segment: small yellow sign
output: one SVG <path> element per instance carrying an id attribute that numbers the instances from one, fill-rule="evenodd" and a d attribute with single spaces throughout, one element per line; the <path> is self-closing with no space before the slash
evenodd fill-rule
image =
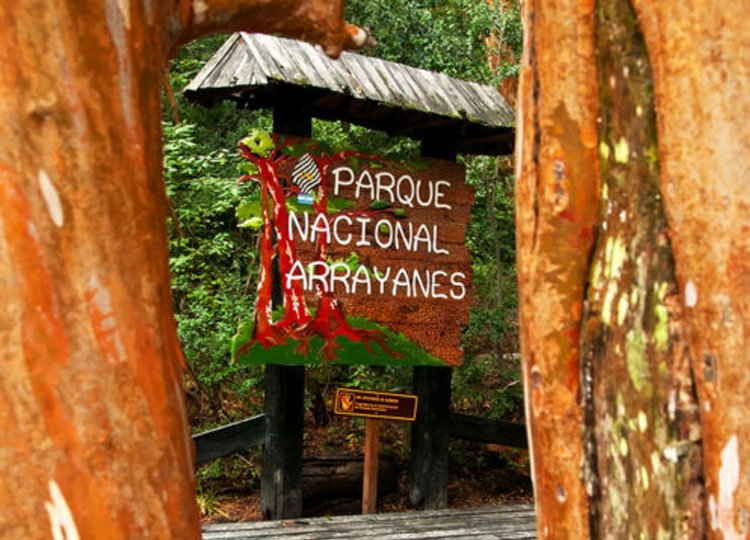
<path id="1" fill-rule="evenodd" d="M 414 421 L 417 413 L 418 398 L 416 395 L 355 389 L 339 388 L 336 392 L 334 407 L 334 413 L 341 415 L 404 421 Z"/>

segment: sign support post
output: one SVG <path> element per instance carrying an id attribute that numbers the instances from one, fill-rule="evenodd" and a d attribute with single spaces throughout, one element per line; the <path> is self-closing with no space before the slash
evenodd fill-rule
<path id="1" fill-rule="evenodd" d="M 414 395 L 367 390 L 339 388 L 336 393 L 334 404 L 334 413 L 339 415 L 361 417 L 366 418 L 366 426 L 364 452 L 363 492 L 362 503 L 362 514 L 368 514 L 376 513 L 377 505 L 378 470 L 380 434 L 381 423 L 383 419 L 412 422 L 417 417 L 418 397 Z"/>
<path id="2" fill-rule="evenodd" d="M 411 452 L 409 472 L 409 498 L 412 505 L 421 506 L 427 510 L 447 508 L 448 502 L 449 456 L 449 425 L 451 401 L 451 379 L 452 373 L 450 368 L 420 366 L 413 369 L 413 390 L 422 403 L 418 416 L 411 429 Z M 457 152 L 450 136 L 433 137 L 422 140 L 421 156 L 455 162 Z"/>
<path id="3" fill-rule="evenodd" d="M 376 513 L 377 503 L 378 475 L 378 467 L 380 443 L 380 436 L 381 420 L 373 418 L 367 418 L 365 432 L 364 463 L 363 483 L 362 514 L 369 514 Z"/>

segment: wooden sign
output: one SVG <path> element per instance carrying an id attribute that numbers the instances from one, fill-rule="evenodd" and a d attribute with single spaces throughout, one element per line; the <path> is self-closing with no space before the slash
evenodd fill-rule
<path id="1" fill-rule="evenodd" d="M 334 406 L 334 413 L 341 415 L 412 422 L 416 419 L 418 400 L 416 395 L 356 389 L 340 388 L 336 391 Z"/>
<path id="2" fill-rule="evenodd" d="M 242 222 L 261 229 L 261 264 L 255 320 L 238 334 L 234 355 L 248 363 L 319 363 L 327 361 L 400 365 L 461 365 L 461 328 L 467 323 L 472 294 L 470 261 L 465 239 L 474 192 L 464 182 L 464 166 L 447 161 L 424 159 L 416 163 L 398 163 L 352 151 L 334 153 L 321 150 L 309 141 L 284 142 L 275 136 L 265 150 L 243 144 L 243 155 L 254 164 L 256 172 L 247 176 L 261 183 L 260 194 L 239 209 Z M 271 259 L 278 259 L 283 309 L 275 314 L 271 301 Z"/>

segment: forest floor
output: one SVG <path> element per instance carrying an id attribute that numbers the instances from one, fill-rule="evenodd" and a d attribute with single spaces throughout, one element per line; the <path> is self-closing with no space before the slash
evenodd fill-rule
<path id="1" fill-rule="evenodd" d="M 487 506 L 531 502 L 533 497 L 527 452 L 501 446 L 463 441 L 452 441 L 450 451 L 449 508 Z M 199 480 L 198 500 L 204 523 L 261 520 L 259 482 L 260 449 L 256 449 L 245 454 L 232 456 L 201 467 L 198 474 Z M 305 458 L 347 455 L 355 460 L 361 455 L 364 436 L 364 421 L 354 418 L 328 417 L 323 425 L 317 425 L 311 414 L 306 419 L 305 438 Z M 408 499 L 408 425 L 395 422 L 383 423 L 381 435 L 381 455 L 394 464 L 395 478 L 388 492 L 380 495 L 378 501 L 378 512 L 393 512 L 414 510 Z M 360 494 L 350 492 L 341 497 L 310 495 L 304 497 L 303 515 L 307 517 L 357 514 L 361 512 Z"/>

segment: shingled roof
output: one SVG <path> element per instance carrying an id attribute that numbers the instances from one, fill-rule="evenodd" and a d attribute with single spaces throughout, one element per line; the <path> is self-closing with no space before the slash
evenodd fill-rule
<path id="1" fill-rule="evenodd" d="M 329 59 L 319 48 L 304 42 L 259 34 L 237 33 L 231 36 L 212 57 L 185 89 L 185 95 L 190 100 L 207 103 L 221 99 L 234 99 L 251 108 L 284 107 L 300 107 L 315 117 L 332 120 L 342 120 L 387 132 L 393 135 L 403 135 L 418 139 L 450 138 L 458 151 L 475 154 L 502 154 L 511 152 L 514 134 L 514 112 L 496 89 L 486 85 L 455 79 L 442 74 L 344 51 L 338 60 Z"/>

